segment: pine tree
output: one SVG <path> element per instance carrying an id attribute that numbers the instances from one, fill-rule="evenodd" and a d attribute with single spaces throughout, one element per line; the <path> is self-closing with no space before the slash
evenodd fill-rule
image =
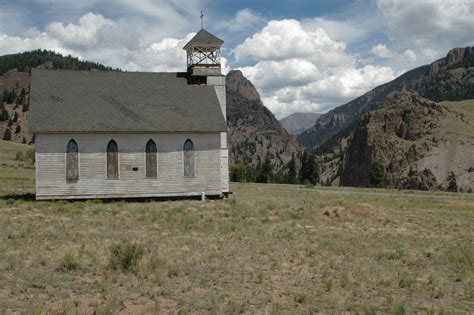
<path id="1" fill-rule="evenodd" d="M 294 154 L 293 152 L 292 157 L 288 165 L 288 183 L 292 184 L 296 184 L 298 181 L 297 174 L 296 163 Z"/>
<path id="2" fill-rule="evenodd" d="M 309 158 L 308 165 L 309 169 L 308 174 L 309 172 L 309 176 L 308 180 L 314 185 L 316 185 L 319 181 L 319 167 L 316 161 L 316 157 L 314 153 L 310 153 Z"/>
<path id="3" fill-rule="evenodd" d="M 385 186 L 385 170 L 383 164 L 378 161 L 374 161 L 371 166 L 370 170 L 369 171 L 369 175 L 370 183 L 375 187 L 381 188 Z"/>
<path id="4" fill-rule="evenodd" d="M 447 191 L 454 192 L 458 192 L 458 187 L 456 177 L 454 173 L 452 172 L 451 172 L 448 177 L 448 184 Z"/>
<path id="5" fill-rule="evenodd" d="M 271 181 L 273 174 L 273 168 L 272 166 L 269 152 L 267 152 L 261 171 L 258 182 L 264 183 L 268 183 Z"/>
<path id="6" fill-rule="evenodd" d="M 314 185 L 316 185 L 319 181 L 319 167 L 316 161 L 316 157 L 314 153 L 311 153 L 305 150 L 302 156 L 301 163 L 302 163 L 300 171 L 300 181 L 303 182 L 307 180 L 310 182 Z"/>

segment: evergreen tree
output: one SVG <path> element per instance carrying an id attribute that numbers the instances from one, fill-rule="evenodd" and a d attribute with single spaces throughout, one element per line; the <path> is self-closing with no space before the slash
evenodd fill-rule
<path id="1" fill-rule="evenodd" d="M 244 164 L 240 162 L 239 163 L 230 165 L 230 180 L 234 182 L 241 182 L 246 181 L 246 168 Z"/>
<path id="2" fill-rule="evenodd" d="M 287 183 L 292 184 L 296 184 L 298 181 L 297 174 L 296 163 L 294 154 L 293 152 L 292 157 L 288 165 L 288 176 Z"/>
<path id="3" fill-rule="evenodd" d="M 307 151 L 304 151 L 301 161 L 300 177 L 300 181 L 303 182 L 307 180 L 314 185 L 316 185 L 319 181 L 319 168 L 317 163 L 315 154 Z"/>
<path id="4" fill-rule="evenodd" d="M 313 184 L 316 185 L 319 181 L 319 167 L 316 161 L 316 157 L 314 153 L 310 153 L 309 158 L 309 163 L 308 165 L 309 169 L 308 174 L 309 172 L 309 176 L 308 180 Z"/>
<path id="5" fill-rule="evenodd" d="M 371 166 L 371 167 L 369 171 L 369 177 L 371 185 L 375 187 L 381 188 L 385 186 L 385 170 L 383 164 L 378 161 L 374 161 Z"/>
<path id="6" fill-rule="evenodd" d="M 259 177 L 258 182 L 264 183 L 268 183 L 271 181 L 273 174 L 273 168 L 272 166 L 269 152 L 267 152 L 263 165 L 261 169 L 261 172 Z"/>
<path id="7" fill-rule="evenodd" d="M 448 184 L 447 191 L 454 192 L 458 192 L 458 187 L 456 177 L 454 173 L 452 172 L 451 172 L 448 177 Z"/>

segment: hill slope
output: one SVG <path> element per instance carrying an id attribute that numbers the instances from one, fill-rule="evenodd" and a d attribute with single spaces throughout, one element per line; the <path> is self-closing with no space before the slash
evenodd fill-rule
<path id="1" fill-rule="evenodd" d="M 95 62 L 83 61 L 70 56 L 65 57 L 52 51 L 40 50 L 36 50 L 22 53 L 0 56 L 0 89 L 2 100 L 0 103 L 0 139 L 21 143 L 29 144 L 34 142 L 33 136 L 29 131 L 28 125 L 29 115 L 29 102 L 30 68 L 55 69 L 92 70 L 112 71 L 113 69 Z"/>
<path id="2" fill-rule="evenodd" d="M 279 120 L 280 124 L 291 134 L 298 134 L 311 127 L 315 124 L 317 119 L 322 115 L 318 113 L 308 112 L 297 112 Z"/>
<path id="3" fill-rule="evenodd" d="M 290 160 L 293 153 L 298 151 L 300 148 L 298 141 L 285 130 L 274 116 L 263 104 L 257 91 L 251 82 L 244 77 L 241 71 L 230 71 L 227 76 L 226 80 L 227 112 L 227 122 L 229 130 L 228 136 L 230 160 L 231 163 L 242 162 L 248 166 L 256 167 L 261 162 L 263 163 L 266 154 L 269 153 L 275 168 L 273 169 L 278 170 Z"/>
<path id="4" fill-rule="evenodd" d="M 368 186 L 372 185 L 370 173 L 376 162 L 383 167 L 385 178 L 384 186 L 391 187 L 414 189 L 446 189 L 448 176 L 452 171 L 457 179 L 458 185 L 462 191 L 473 191 L 474 184 L 474 100 L 436 103 L 425 98 L 414 92 L 398 92 L 389 96 L 379 109 L 364 115 L 357 125 L 345 152 L 341 174 L 341 185 L 346 186 Z"/>
<path id="5" fill-rule="evenodd" d="M 451 100 L 455 101 L 474 98 L 474 46 L 464 48 L 456 48 L 450 51 L 447 56 L 432 63 L 412 70 L 390 82 L 375 88 L 369 92 L 344 105 L 340 106 L 321 116 L 313 127 L 299 135 L 300 142 L 306 147 L 313 148 L 326 144 L 329 150 L 338 143 L 343 134 L 353 131 L 357 122 L 363 114 L 379 108 L 389 94 L 394 91 L 411 90 L 416 91 L 421 95 L 435 101 Z"/>

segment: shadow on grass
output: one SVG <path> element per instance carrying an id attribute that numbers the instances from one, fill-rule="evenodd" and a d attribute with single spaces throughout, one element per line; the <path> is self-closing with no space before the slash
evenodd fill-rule
<path id="1" fill-rule="evenodd" d="M 158 197 L 126 198 L 100 198 L 90 199 L 86 198 L 72 199 L 47 199 L 41 201 L 63 201 L 67 202 L 92 201 L 96 200 L 102 203 L 127 202 L 139 203 L 154 202 L 167 201 L 190 200 L 200 200 L 201 196 L 197 195 L 195 196 L 185 196 L 163 197 Z M 26 193 L 22 194 L 14 194 L 0 195 L 0 199 L 7 200 L 12 199 L 16 201 L 20 200 L 23 201 L 36 201 L 36 195 L 33 193 Z M 214 200 L 218 200 L 224 197 L 220 195 L 207 195 L 206 199 Z"/>
<path id="2" fill-rule="evenodd" d="M 0 199 L 9 200 L 9 199 L 27 201 L 34 201 L 35 199 L 35 194 L 31 193 L 26 193 L 24 194 L 14 194 L 0 195 Z"/>

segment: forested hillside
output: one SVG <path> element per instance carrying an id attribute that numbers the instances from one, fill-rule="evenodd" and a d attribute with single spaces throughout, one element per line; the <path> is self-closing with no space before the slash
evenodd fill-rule
<path id="1" fill-rule="evenodd" d="M 0 75 L 3 75 L 10 70 L 15 69 L 20 72 L 28 72 L 31 68 L 42 67 L 46 67 L 54 69 L 83 70 L 96 70 L 109 71 L 114 69 L 95 62 L 85 61 L 79 60 L 78 58 L 70 56 L 63 56 L 55 52 L 47 50 L 36 50 L 20 53 L 0 56 Z"/>
<path id="2" fill-rule="evenodd" d="M 30 72 L 31 68 L 54 69 L 91 70 L 111 71 L 119 69 L 114 69 L 95 62 L 83 61 L 71 56 L 63 56 L 52 51 L 44 50 L 36 50 L 15 54 L 0 56 L 0 139 L 21 143 L 31 144 L 34 140 L 28 128 L 29 110 Z"/>

